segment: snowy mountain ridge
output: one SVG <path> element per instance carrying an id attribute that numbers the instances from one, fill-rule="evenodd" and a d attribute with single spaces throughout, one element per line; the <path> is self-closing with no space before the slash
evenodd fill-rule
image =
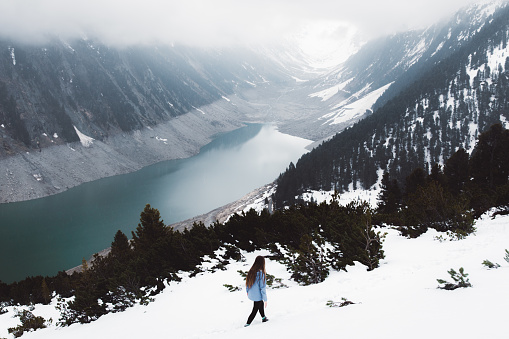
<path id="1" fill-rule="evenodd" d="M 396 80 L 412 67 L 429 61 L 436 62 L 458 49 L 465 42 L 482 29 L 487 18 L 505 5 L 505 1 L 496 1 L 488 3 L 471 5 L 460 11 L 450 20 L 438 23 L 424 29 L 399 33 L 367 43 L 355 54 L 325 76 L 325 83 L 344 82 L 349 81 L 341 89 L 348 93 L 359 93 L 359 91 L 370 93 Z"/>
<path id="2" fill-rule="evenodd" d="M 376 109 L 405 89 L 414 81 L 431 70 L 435 64 L 462 48 L 478 32 L 483 28 L 488 17 L 504 6 L 505 2 L 496 0 L 495 2 L 473 5 L 461 10 L 452 18 L 423 29 L 403 32 L 356 45 L 358 49 L 351 49 L 352 54 L 348 59 L 316 77 L 285 93 L 281 100 L 291 103 L 287 109 L 294 109 L 295 103 L 301 103 L 303 112 L 300 117 L 297 112 L 288 131 L 297 135 L 322 142 L 368 116 Z M 307 98 L 303 103 L 302 97 Z"/>
<path id="3" fill-rule="evenodd" d="M 286 182 L 293 182 L 294 189 L 288 191 L 286 184 L 281 189 L 289 201 L 307 190 L 329 190 L 334 186 L 341 191 L 350 189 L 350 185 L 367 189 L 377 182 L 377 170 L 382 169 L 402 183 L 414 168 L 422 168 L 428 173 L 434 164 L 444 165 L 444 161 L 461 148 L 471 152 L 479 134 L 495 123 L 501 123 L 507 126 L 507 77 L 509 50 L 507 45 L 509 7 L 499 6 L 493 15 L 482 20 L 474 20 L 472 26 L 464 24 L 469 21 L 462 11 L 460 27 L 453 26 L 452 33 L 449 26 L 434 30 L 436 37 L 420 60 L 399 76 L 389 73 L 379 73 L 380 77 L 373 82 L 369 81 L 371 74 L 366 77 L 358 76 L 352 80 L 337 95 L 327 97 L 331 108 L 350 96 L 346 91 L 353 88 L 359 91 L 365 91 L 367 87 L 378 88 L 375 82 L 393 77 L 394 81 L 376 100 L 372 108 L 372 114 L 366 114 L 355 125 L 336 136 L 300 159 L 292 175 L 285 173 L 281 178 Z M 384 53 L 389 57 L 391 49 L 411 51 L 400 44 L 392 44 Z M 410 32 L 402 41 L 421 41 Z M 355 55 L 361 59 L 366 50 L 376 50 L 373 45 Z M 463 37 L 465 32 L 470 32 L 468 39 L 459 41 L 456 37 Z M 443 48 L 436 53 L 433 44 L 438 46 L 445 41 Z M 339 78 L 337 82 L 351 80 L 346 74 L 343 79 Z M 440 40 L 440 36 L 451 36 L 448 40 Z M 342 75 L 348 69 L 343 64 Z M 321 167 L 315 167 L 319 160 Z M 330 113 L 326 118 L 335 116 Z M 332 119 L 328 123 L 337 121 Z"/>

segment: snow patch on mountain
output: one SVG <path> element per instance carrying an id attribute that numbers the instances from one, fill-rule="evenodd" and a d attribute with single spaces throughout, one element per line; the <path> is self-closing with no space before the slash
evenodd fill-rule
<path id="1" fill-rule="evenodd" d="M 335 107 L 331 113 L 325 115 L 320 119 L 326 119 L 325 124 L 329 124 L 331 125 L 343 123 L 353 119 L 358 118 L 366 113 L 366 111 L 370 110 L 373 105 L 376 101 L 385 91 L 392 83 L 390 83 L 382 87 L 367 94 L 360 99 L 350 103 L 341 104 Z"/>
<path id="2" fill-rule="evenodd" d="M 318 92 L 312 93 L 307 96 L 312 97 L 317 97 L 321 98 L 321 101 L 326 101 L 333 97 L 336 94 L 344 89 L 346 85 L 347 85 L 355 78 L 351 78 L 341 83 L 323 90 Z"/>
<path id="3" fill-rule="evenodd" d="M 9 48 L 9 50 L 11 57 L 13 65 L 15 66 L 16 64 L 15 52 L 14 48 L 10 47 L 12 48 Z"/>
<path id="4" fill-rule="evenodd" d="M 423 37 L 413 48 L 413 49 L 409 51 L 406 58 L 407 60 L 407 67 L 409 67 L 416 63 L 428 49 L 428 45 L 426 39 Z"/>
<path id="5" fill-rule="evenodd" d="M 192 106 L 193 108 L 194 109 L 203 114 L 204 116 L 205 114 L 205 112 L 199 108 L 198 108 L 194 106 Z"/>
<path id="6" fill-rule="evenodd" d="M 83 146 L 88 148 L 89 147 L 93 144 L 94 139 L 91 137 L 87 136 L 81 132 L 74 126 L 74 128 L 79 138 L 81 143 Z M 55 134 L 56 136 L 56 133 Z"/>

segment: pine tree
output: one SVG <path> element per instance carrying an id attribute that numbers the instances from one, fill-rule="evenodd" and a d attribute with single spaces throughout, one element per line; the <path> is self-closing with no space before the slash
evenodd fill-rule
<path id="1" fill-rule="evenodd" d="M 140 216 L 140 222 L 135 231 L 132 232 L 133 244 L 135 250 L 142 253 L 148 251 L 168 235 L 168 230 L 164 223 L 160 218 L 160 212 L 156 209 L 147 204 Z"/>
<path id="2" fill-rule="evenodd" d="M 42 297 L 44 301 L 45 304 L 48 304 L 51 300 L 51 293 L 46 282 L 46 280 L 47 279 L 43 278 L 41 287 L 42 293 Z"/>
<path id="3" fill-rule="evenodd" d="M 132 250 L 131 246 L 127 237 L 121 230 L 118 230 L 114 237 L 114 239 L 111 245 L 111 252 L 110 252 L 112 256 L 119 259 L 120 260 L 125 260 L 129 258 L 127 257 L 130 257 Z"/>
<path id="4" fill-rule="evenodd" d="M 426 182 L 427 175 L 425 171 L 421 168 L 417 168 L 412 171 L 410 175 L 406 177 L 405 197 L 406 195 L 407 199 L 412 194 L 417 191 L 418 188 L 421 187 L 425 186 Z"/>
<path id="5" fill-rule="evenodd" d="M 444 169 L 444 173 L 449 190 L 456 196 L 463 191 L 465 185 L 469 179 L 468 166 L 469 156 L 465 149 L 462 148 L 457 151 L 446 161 Z"/>
<path id="6" fill-rule="evenodd" d="M 106 313 L 106 305 L 99 303 L 98 282 L 94 274 L 92 269 L 88 267 L 87 261 L 83 258 L 82 263 L 82 271 L 79 275 L 79 279 L 75 290 L 74 299 L 68 303 L 68 312 L 63 312 L 61 320 L 62 324 L 69 325 L 75 322 L 88 323 L 97 319 Z"/>
<path id="7" fill-rule="evenodd" d="M 481 134 L 470 159 L 470 163 L 471 175 L 475 184 L 486 187 L 491 190 L 508 183 L 509 175 L 509 131 L 505 129 L 499 124 L 495 124 L 487 131 Z"/>
<path id="8" fill-rule="evenodd" d="M 379 197 L 380 202 L 378 206 L 378 212 L 384 214 L 392 214 L 397 212 L 401 206 L 402 194 L 398 184 L 397 180 L 391 180 L 388 172 L 384 172 L 381 183 L 381 189 L 378 199 Z"/>
<path id="9" fill-rule="evenodd" d="M 301 237 L 301 241 L 298 249 L 294 252 L 297 256 L 292 265 L 290 265 L 292 271 L 292 278 L 296 281 L 305 285 L 319 283 L 325 280 L 329 273 L 328 264 L 326 258 L 326 254 L 323 246 L 325 242 L 323 238 L 319 234 L 315 233 L 313 234 L 305 234 Z"/>
<path id="10" fill-rule="evenodd" d="M 407 235 L 414 237 L 424 233 L 429 228 L 433 228 L 439 231 L 452 231 L 464 236 L 470 233 L 474 230 L 473 226 L 474 222 L 472 216 L 468 210 L 468 201 L 461 199 L 455 198 L 434 180 L 428 184 L 424 186 L 419 186 L 417 190 L 408 197 L 407 202 L 407 207 L 404 211 L 405 224 L 409 227 Z"/>
<path id="11" fill-rule="evenodd" d="M 364 212 L 361 218 L 359 227 L 362 227 L 362 232 L 364 243 L 364 260 L 360 261 L 367 266 L 370 271 L 376 268 L 379 264 L 379 260 L 384 258 L 384 252 L 382 249 L 382 238 L 379 233 L 377 233 L 374 231 L 372 223 L 373 211 L 365 201 L 364 203 L 359 206 L 364 210 Z"/>
<path id="12" fill-rule="evenodd" d="M 180 244 L 175 241 L 175 238 L 181 236 L 179 232 L 175 232 L 166 226 L 160 218 L 160 214 L 158 210 L 147 204 L 140 216 L 140 222 L 135 231 L 132 232 L 133 238 L 134 255 L 136 256 L 136 268 L 137 274 L 141 279 L 141 284 L 147 286 L 157 286 L 157 292 L 161 291 L 164 287 L 163 280 L 171 278 L 171 274 L 179 267 L 182 256 L 178 247 Z"/>

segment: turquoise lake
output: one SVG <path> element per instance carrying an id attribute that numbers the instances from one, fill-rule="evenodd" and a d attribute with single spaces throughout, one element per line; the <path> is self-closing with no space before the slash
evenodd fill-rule
<path id="1" fill-rule="evenodd" d="M 0 205 L 0 280 L 7 283 L 38 275 L 49 276 L 81 264 L 82 257 L 88 259 L 94 254 L 110 246 L 116 231 L 120 229 L 130 238 L 138 223 L 140 214 L 147 203 L 158 209 L 165 223 L 170 224 L 202 214 L 240 198 L 251 191 L 272 181 L 287 168 L 291 161 L 295 162 L 306 152 L 305 148 L 311 141 L 280 133 L 274 125 L 249 124 L 245 127 L 219 136 L 203 148 L 198 155 L 190 158 L 162 162 L 133 173 L 106 178 L 81 185 L 59 194 L 30 201 Z"/>

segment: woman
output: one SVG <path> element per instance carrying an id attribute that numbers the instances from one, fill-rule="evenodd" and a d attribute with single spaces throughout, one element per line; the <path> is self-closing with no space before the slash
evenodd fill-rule
<path id="1" fill-rule="evenodd" d="M 259 312 L 262 317 L 262 322 L 265 322 L 269 320 L 264 313 L 264 309 L 267 305 L 266 284 L 266 279 L 265 260 L 263 256 L 257 256 L 254 263 L 249 271 L 247 275 L 246 282 L 246 291 L 249 299 L 254 302 L 253 309 L 247 320 L 245 327 L 249 326 L 258 312 Z"/>

